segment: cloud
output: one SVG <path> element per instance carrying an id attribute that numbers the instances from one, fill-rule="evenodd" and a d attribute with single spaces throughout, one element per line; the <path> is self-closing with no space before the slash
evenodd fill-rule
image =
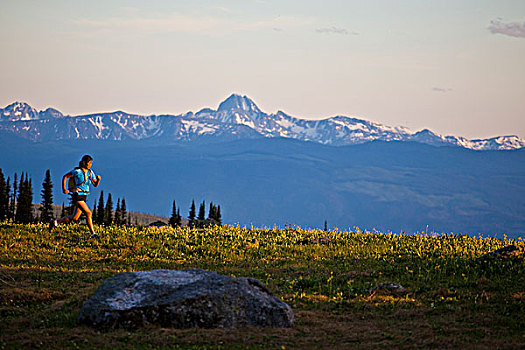
<path id="1" fill-rule="evenodd" d="M 104 19 L 82 19 L 75 21 L 79 25 L 104 31 L 115 31 L 134 32 L 151 33 L 174 32 L 208 32 L 212 31 L 216 28 L 226 25 L 226 21 L 214 18 L 194 18 L 178 15 L 174 15 L 169 17 L 157 18 L 134 17 L 130 18 L 116 17 Z"/>
<path id="2" fill-rule="evenodd" d="M 276 30 L 283 30 L 288 28 L 299 27 L 311 24 L 314 19 L 305 17 L 292 17 L 294 16 L 272 18 L 257 20 L 241 20 L 230 18 L 207 16 L 197 16 L 175 13 L 170 15 L 143 17 L 134 16 L 130 17 L 114 17 L 103 19 L 81 19 L 74 21 L 78 25 L 105 32 L 116 32 L 150 34 L 183 32 L 181 33 L 193 33 L 207 35 L 215 35 L 223 33 L 239 31 Z"/>
<path id="3" fill-rule="evenodd" d="M 444 93 L 449 92 L 454 90 L 450 88 L 445 88 L 435 87 L 431 89 L 434 91 Z"/>
<path id="4" fill-rule="evenodd" d="M 316 29 L 316 32 L 322 34 L 334 34 L 347 35 L 349 34 L 348 30 L 344 29 L 345 28 L 340 28 L 334 26 L 330 27 L 320 28 Z M 354 32 L 350 33 L 353 35 L 358 35 L 358 33 Z"/>
<path id="5" fill-rule="evenodd" d="M 313 23 L 314 19 L 307 17 L 283 16 L 278 16 L 274 18 L 256 21 L 248 21 L 235 24 L 236 29 L 241 30 L 273 29 L 272 30 L 278 29 L 282 31 L 283 30 L 296 27 L 301 27 L 309 25 Z"/>
<path id="6" fill-rule="evenodd" d="M 500 18 L 495 20 L 491 21 L 491 25 L 487 28 L 494 34 L 501 34 L 509 36 L 521 38 L 525 38 L 525 23 L 519 23 L 515 22 L 509 23 L 502 23 Z"/>

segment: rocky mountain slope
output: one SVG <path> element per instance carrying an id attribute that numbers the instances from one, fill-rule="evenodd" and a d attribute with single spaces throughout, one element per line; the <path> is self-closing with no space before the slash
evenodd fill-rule
<path id="1" fill-rule="evenodd" d="M 516 136 L 502 136 L 489 139 L 471 140 L 456 136 L 441 136 L 427 129 L 415 132 L 405 127 L 392 127 L 361 119 L 343 116 L 337 116 L 320 120 L 305 120 L 288 115 L 282 111 L 272 114 L 263 113 L 250 98 L 234 94 L 219 105 L 217 110 L 203 109 L 196 113 L 190 112 L 180 115 L 153 115 L 145 116 L 130 114 L 120 111 L 77 116 L 64 116 L 61 112 L 51 108 L 42 111 L 38 111 L 26 103 L 16 102 L 0 110 L 0 132 L 9 133 L 38 142 L 74 139 L 97 140 L 153 140 L 166 144 L 197 140 L 215 140 L 224 141 L 255 138 L 287 138 L 335 146 L 360 144 L 376 140 L 385 141 L 411 141 L 438 146 L 455 146 L 476 150 L 511 150 L 525 147 L 525 141 Z"/>

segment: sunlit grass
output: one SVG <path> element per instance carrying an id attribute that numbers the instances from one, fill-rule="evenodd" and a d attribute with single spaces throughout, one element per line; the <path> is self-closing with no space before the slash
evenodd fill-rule
<path id="1" fill-rule="evenodd" d="M 179 228 L 96 227 L 101 241 L 92 240 L 86 226 L 78 225 L 60 226 L 49 234 L 46 225 L 19 225 L 5 222 L 0 225 L 0 317 L 13 320 L 54 304 L 59 313 L 68 321 L 61 326 L 75 327 L 75 313 L 102 280 L 118 272 L 143 270 L 200 268 L 234 276 L 247 276 L 256 278 L 267 284 L 276 296 L 291 304 L 295 310 L 323 310 L 336 314 L 346 312 L 379 314 L 399 310 L 420 310 L 424 312 L 476 312 L 495 319 L 495 325 L 517 335 L 525 326 L 524 315 L 525 267 L 523 256 L 525 244 L 522 240 L 471 237 L 464 235 L 403 235 L 355 230 L 335 230 L 328 232 L 295 228 L 252 229 L 230 226 L 201 229 Z M 511 259 L 489 259 L 483 262 L 476 260 L 482 255 L 511 244 L 521 247 L 521 255 Z M 398 283 L 406 289 L 402 292 L 371 289 L 381 283 Z M 52 325 L 62 324 L 53 318 Z"/>

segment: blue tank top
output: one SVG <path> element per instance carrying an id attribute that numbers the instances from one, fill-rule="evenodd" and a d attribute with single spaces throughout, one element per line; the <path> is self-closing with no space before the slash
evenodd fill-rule
<path id="1" fill-rule="evenodd" d="M 83 170 L 79 168 L 75 168 L 71 173 L 73 176 L 76 185 L 78 189 L 78 191 L 73 191 L 79 195 L 89 195 L 89 190 L 90 190 L 89 186 L 93 183 L 92 182 L 96 177 L 94 173 L 91 169 L 87 169 L 86 171 L 87 181 L 86 181 Z M 85 181 L 83 185 L 82 183 Z"/>

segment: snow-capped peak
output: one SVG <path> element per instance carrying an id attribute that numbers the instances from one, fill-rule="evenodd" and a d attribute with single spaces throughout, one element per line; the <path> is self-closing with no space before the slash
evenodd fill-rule
<path id="1" fill-rule="evenodd" d="M 159 138 L 166 141 L 185 141 L 203 137 L 217 137 L 225 139 L 231 139 L 259 137 L 282 137 L 336 146 L 353 145 L 377 140 L 382 141 L 410 141 L 440 146 L 456 146 L 476 150 L 508 150 L 525 148 L 525 141 L 516 136 L 501 136 L 483 140 L 472 140 L 456 136 L 443 136 L 426 129 L 415 132 L 405 127 L 397 126 L 393 127 L 355 117 L 337 116 L 320 120 L 308 120 L 291 116 L 282 111 L 272 114 L 263 113 L 250 98 L 233 93 L 216 110 L 205 108 L 196 113 L 190 112 L 176 116 L 172 115 L 149 116 L 135 115 L 120 111 L 62 118 L 63 114 L 52 108 L 38 112 L 26 103 L 16 102 L 0 110 L 0 132 L 9 132 L 35 140 L 74 139 L 103 139 L 120 140 L 124 138 L 134 139 Z"/>
<path id="2" fill-rule="evenodd" d="M 53 108 L 48 108 L 44 111 L 41 111 L 39 114 L 41 118 L 45 119 L 52 118 L 59 118 L 63 117 L 63 114 L 59 111 Z"/>
<path id="3" fill-rule="evenodd" d="M 48 108 L 44 111 L 38 111 L 34 108 L 28 104 L 24 102 L 15 102 L 2 109 L 0 107 L 0 121 L 28 121 L 45 119 L 58 118 L 63 117 L 63 114 L 59 111 L 53 108 Z"/>
<path id="4" fill-rule="evenodd" d="M 220 104 L 218 110 L 219 112 L 232 111 L 232 110 L 239 111 L 257 113 L 261 112 L 253 100 L 252 100 L 246 96 L 242 96 L 237 94 L 233 94 Z"/>
<path id="5" fill-rule="evenodd" d="M 2 110 L 1 113 L 0 119 L 5 120 L 11 121 L 26 120 L 33 120 L 38 119 L 38 114 L 37 110 L 33 108 L 28 104 L 24 102 L 16 102 L 9 105 Z"/>

